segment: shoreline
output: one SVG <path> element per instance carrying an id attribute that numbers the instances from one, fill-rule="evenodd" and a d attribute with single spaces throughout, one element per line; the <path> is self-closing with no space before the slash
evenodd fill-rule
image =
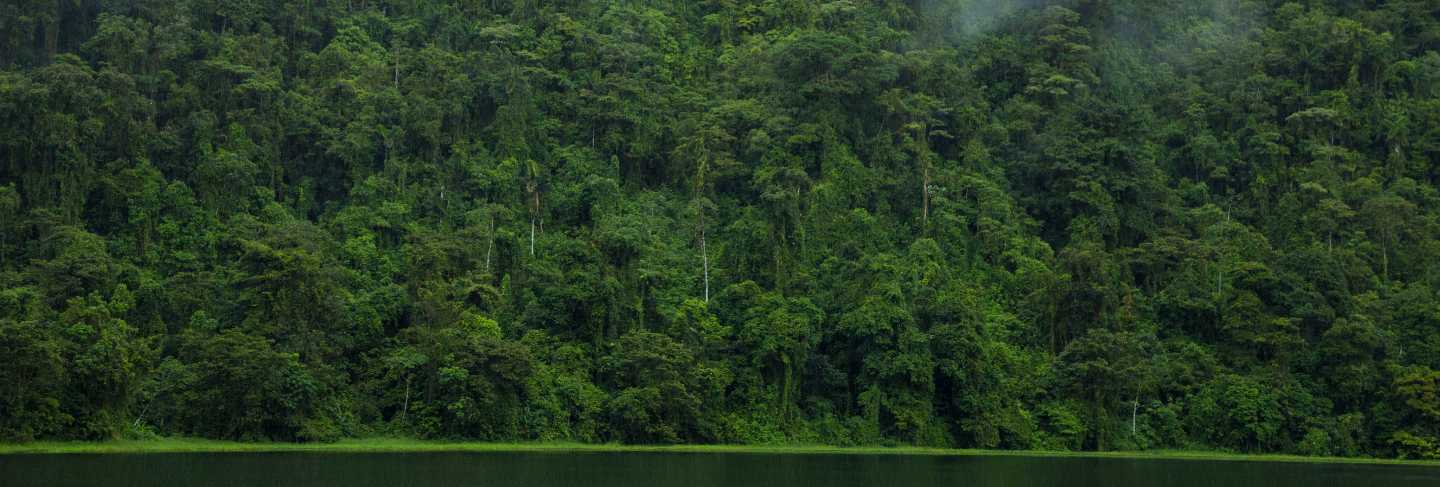
<path id="1" fill-rule="evenodd" d="M 1316 457 L 1276 454 L 1241 454 L 1218 452 L 1173 450 L 1095 452 L 1019 450 L 988 450 L 911 447 L 843 447 L 816 445 L 636 445 L 568 443 L 498 443 L 429 441 L 405 439 L 352 439 L 329 443 L 253 443 L 181 438 L 155 440 L 90 442 L 0 443 L 0 455 L 67 454 L 220 453 L 412 453 L 445 452 L 542 453 L 692 453 L 830 455 L 893 455 L 977 457 L 995 456 L 1072 458 L 1268 462 L 1328 464 L 1359 464 L 1440 467 L 1440 461 L 1341 457 Z"/>

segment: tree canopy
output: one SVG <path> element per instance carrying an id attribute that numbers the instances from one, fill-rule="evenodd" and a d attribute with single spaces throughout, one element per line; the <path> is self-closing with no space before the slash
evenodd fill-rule
<path id="1" fill-rule="evenodd" d="M 1211 448 L 1247 452 L 1440 458 L 1440 4 L 1430 0 L 1371 2 L 1304 0 L 663 0 L 584 2 L 397 0 L 27 0 L 0 6 L 0 357 L 0 441 L 185 435 L 240 440 L 324 441 L 377 434 L 452 439 L 665 443 L 807 443 L 1045 449 Z"/>

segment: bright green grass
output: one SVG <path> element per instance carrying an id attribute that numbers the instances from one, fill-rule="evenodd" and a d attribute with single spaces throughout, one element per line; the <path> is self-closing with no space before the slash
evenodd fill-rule
<path id="1" fill-rule="evenodd" d="M 564 443 L 499 443 L 443 442 L 385 438 L 345 440 L 334 443 L 249 443 L 177 438 L 146 441 L 75 442 L 39 442 L 19 444 L 0 444 L 0 454 L 129 453 L 224 452 L 511 452 L 666 452 L 701 453 L 915 455 L 950 456 L 1011 456 L 1204 460 L 1411 465 L 1440 467 L 1440 461 L 1424 461 L 1360 458 L 1309 457 L 1288 455 L 1249 455 L 1214 452 L 1180 451 L 1096 452 L 969 450 L 909 447 L 866 447 L 794 446 L 700 445 L 649 446 L 633 445 Z"/>

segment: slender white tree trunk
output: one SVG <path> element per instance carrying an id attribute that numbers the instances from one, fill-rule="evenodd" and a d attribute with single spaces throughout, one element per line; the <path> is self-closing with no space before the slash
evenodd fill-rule
<path id="1" fill-rule="evenodd" d="M 485 270 L 488 274 L 491 269 L 491 258 L 494 241 L 494 217 L 492 212 L 488 229 L 487 248 L 485 259 Z"/>
<path id="2" fill-rule="evenodd" d="M 530 256 L 534 257 L 535 252 L 534 250 L 537 221 L 540 226 L 540 230 L 543 231 L 543 220 L 539 219 L 540 211 L 540 201 L 537 184 L 531 182 L 532 206 L 532 217 L 530 233 Z"/>
<path id="3" fill-rule="evenodd" d="M 709 274 L 708 253 L 706 247 L 705 232 L 703 226 L 702 227 L 700 242 L 702 258 L 704 281 L 704 301 L 708 305 L 710 292 Z"/>
<path id="4" fill-rule="evenodd" d="M 1135 437 L 1137 428 L 1136 424 L 1136 420 L 1138 412 L 1138 395 L 1132 402 L 1132 407 L 1131 428 L 1132 438 Z"/>
<path id="5" fill-rule="evenodd" d="M 406 383 L 406 388 L 404 398 L 404 402 L 402 408 L 402 417 L 408 417 L 408 403 L 410 396 L 412 378 L 407 376 Z"/>

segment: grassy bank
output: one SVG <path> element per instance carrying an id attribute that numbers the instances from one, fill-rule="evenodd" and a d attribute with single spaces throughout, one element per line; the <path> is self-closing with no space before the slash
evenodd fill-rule
<path id="1" fill-rule="evenodd" d="M 848 447 L 814 446 L 684 445 L 660 446 L 564 443 L 491 443 L 426 441 L 407 439 L 366 439 L 346 440 L 334 443 L 250 443 L 178 438 L 147 441 L 74 442 L 39 442 L 19 444 L 0 444 L 0 454 L 140 453 L 223 452 L 306 452 L 327 453 L 400 452 L 663 452 L 686 453 L 911 455 L 956 456 L 1007 456 L 1245 461 L 1411 465 L 1440 467 L 1440 461 L 1424 461 L 1360 458 L 1314 457 L 1286 455 L 1251 455 L 1216 452 L 1181 451 L 1091 452 L 973 450 L 911 447 Z"/>

